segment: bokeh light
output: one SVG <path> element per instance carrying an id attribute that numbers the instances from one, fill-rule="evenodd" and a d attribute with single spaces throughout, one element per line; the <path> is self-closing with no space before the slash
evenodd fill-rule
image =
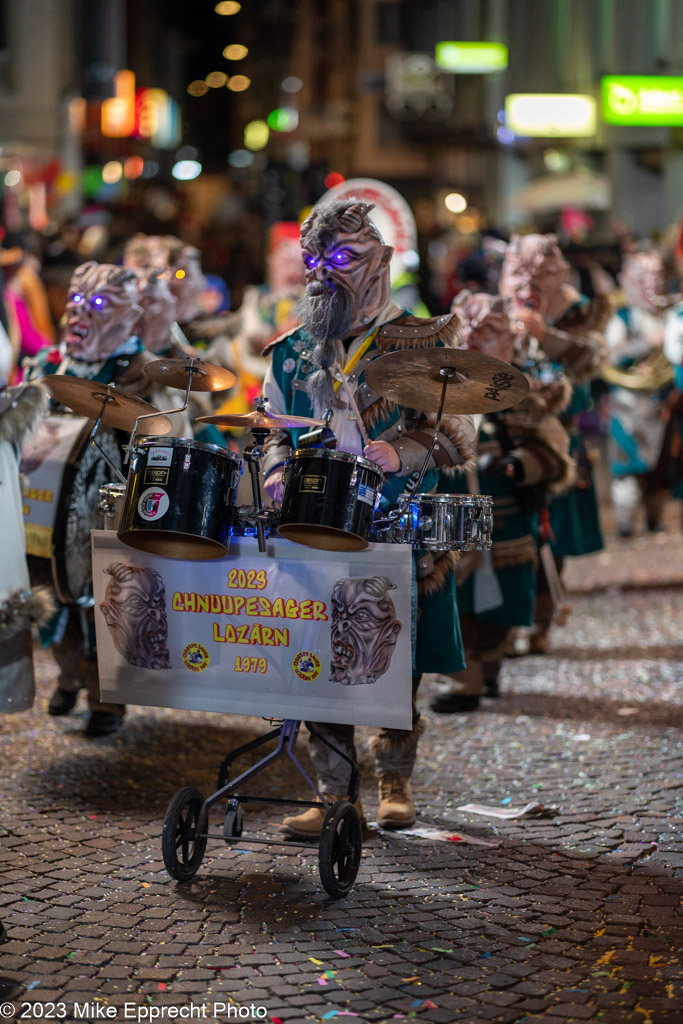
<path id="1" fill-rule="evenodd" d="M 226 85 L 228 77 L 225 72 L 219 71 L 215 71 L 208 73 L 204 80 L 206 85 L 211 88 L 221 88 Z"/>
<path id="2" fill-rule="evenodd" d="M 204 96 L 209 90 L 209 86 L 202 80 L 195 80 L 188 85 L 187 90 L 188 94 L 195 97 Z"/>
<path id="3" fill-rule="evenodd" d="M 301 79 L 295 76 L 289 76 L 283 80 L 281 86 L 284 92 L 293 93 L 300 91 L 303 86 L 303 83 Z"/>
<path id="4" fill-rule="evenodd" d="M 344 182 L 345 178 L 341 173 L 332 171 L 325 176 L 324 183 L 326 188 L 330 189 Z"/>
<path id="5" fill-rule="evenodd" d="M 295 130 L 298 125 L 298 111 L 292 107 L 284 107 L 273 110 L 267 117 L 267 124 L 272 130 L 280 132 L 290 132 Z"/>
<path id="6" fill-rule="evenodd" d="M 120 180 L 123 174 L 123 165 L 118 161 L 109 161 L 102 167 L 102 181 L 106 184 L 114 184 Z"/>
<path id="7" fill-rule="evenodd" d="M 4 184 L 9 187 L 17 185 L 21 182 L 22 178 L 21 172 L 17 169 L 12 169 L 5 174 L 4 180 Z"/>
<path id="8" fill-rule="evenodd" d="M 227 159 L 229 165 L 235 168 L 245 168 L 251 165 L 254 161 L 254 157 L 253 153 L 243 149 L 231 151 Z"/>
<path id="9" fill-rule="evenodd" d="M 253 151 L 262 150 L 268 143 L 270 132 L 269 128 L 266 122 L 262 120 L 253 120 L 246 125 L 244 131 L 244 147 Z"/>
<path id="10" fill-rule="evenodd" d="M 241 4 L 235 0 L 221 0 L 221 2 L 217 3 L 214 9 L 217 14 L 225 16 L 233 15 L 237 13 L 241 10 Z"/>
<path id="11" fill-rule="evenodd" d="M 243 75 L 232 75 L 227 82 L 227 88 L 232 91 L 237 92 L 245 91 L 251 84 L 251 79 Z"/>
<path id="12" fill-rule="evenodd" d="M 136 179 L 142 176 L 144 169 L 144 161 L 142 157 L 138 155 L 134 155 L 127 158 L 124 162 L 123 169 L 123 173 L 126 178 L 130 180 Z"/>
<path id="13" fill-rule="evenodd" d="M 195 160 L 180 160 L 173 165 L 172 174 L 176 180 L 185 181 L 194 179 L 200 175 L 202 170 L 202 164 Z"/>
<path id="14" fill-rule="evenodd" d="M 222 54 L 226 59 L 235 61 L 245 58 L 249 52 L 247 47 L 242 44 L 230 44 L 223 49 Z"/>
<path id="15" fill-rule="evenodd" d="M 444 204 L 449 212 L 456 214 L 462 213 L 467 207 L 467 200 L 462 194 L 455 192 L 447 195 L 444 200 Z"/>

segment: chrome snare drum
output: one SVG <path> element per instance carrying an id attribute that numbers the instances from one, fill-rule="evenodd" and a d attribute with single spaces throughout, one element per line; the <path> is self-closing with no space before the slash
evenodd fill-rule
<path id="1" fill-rule="evenodd" d="M 367 547 L 374 509 L 384 482 L 382 470 L 376 463 L 349 453 L 319 448 L 293 450 L 287 461 L 283 475 L 284 489 L 278 531 L 280 535 L 295 542 L 319 549 L 345 551 L 361 550 Z"/>
<path id="2" fill-rule="evenodd" d="M 126 484 L 122 482 L 114 482 L 100 486 L 99 491 L 101 498 L 96 510 L 104 518 L 103 529 L 108 530 L 118 530 L 120 524 L 126 492 Z"/>
<path id="3" fill-rule="evenodd" d="M 170 558 L 204 560 L 223 557 L 227 552 L 234 515 L 237 484 L 242 471 L 242 460 L 231 451 L 216 445 L 183 438 L 161 437 L 144 437 L 136 440 L 132 452 L 124 506 L 118 532 L 119 539 L 131 547 Z"/>
<path id="4" fill-rule="evenodd" d="M 372 531 L 371 540 L 380 542 L 409 544 L 416 549 L 433 552 L 453 550 L 463 551 L 490 549 L 493 524 L 493 503 L 491 497 L 478 495 L 432 494 L 417 494 L 412 497 L 401 516 L 393 520 L 388 529 Z M 403 495 L 398 501 L 401 506 L 407 496 Z"/>

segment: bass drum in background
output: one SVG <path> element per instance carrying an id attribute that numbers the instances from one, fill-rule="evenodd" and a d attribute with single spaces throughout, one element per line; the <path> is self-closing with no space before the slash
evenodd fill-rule
<path id="1" fill-rule="evenodd" d="M 44 420 L 35 436 L 22 450 L 21 470 L 27 479 L 23 495 L 28 554 L 50 564 L 50 573 L 57 598 L 63 605 L 89 605 L 92 601 L 91 530 L 102 526 L 99 514 L 100 487 L 114 479 L 115 474 L 102 453 L 89 442 L 93 421 L 84 417 L 53 415 Z M 96 441 L 115 466 L 121 468 L 121 451 L 117 434 L 106 429 L 99 429 Z"/>

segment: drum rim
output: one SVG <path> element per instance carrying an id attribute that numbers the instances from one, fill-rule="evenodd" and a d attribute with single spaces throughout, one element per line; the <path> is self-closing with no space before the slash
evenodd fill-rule
<path id="1" fill-rule="evenodd" d="M 321 458 L 354 463 L 375 472 L 380 476 L 382 481 L 384 481 L 384 473 L 381 467 L 377 463 L 362 456 L 356 455 L 352 453 L 322 448 L 306 448 L 302 449 L 292 449 L 284 465 L 288 466 L 299 457 L 308 458 L 312 458 L 317 457 Z"/>
<path id="2" fill-rule="evenodd" d="M 163 437 L 153 435 L 136 438 L 132 446 L 131 453 L 136 454 L 138 448 L 146 449 L 150 447 L 186 447 L 214 454 L 222 455 L 235 462 L 241 464 L 242 460 L 238 455 L 229 449 L 213 443 L 196 441 L 196 439 L 175 437 Z"/>
<path id="3" fill-rule="evenodd" d="M 477 507 L 485 506 L 492 503 L 492 497 L 487 495 L 462 495 L 436 492 L 434 493 L 420 493 L 411 495 L 409 503 L 416 503 L 418 499 L 446 504 L 451 503 L 455 505 L 469 505 Z M 409 496 L 403 493 L 399 498 L 399 503 L 405 498 Z"/>

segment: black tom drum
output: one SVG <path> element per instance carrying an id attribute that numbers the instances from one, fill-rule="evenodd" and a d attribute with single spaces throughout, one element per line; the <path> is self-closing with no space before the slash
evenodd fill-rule
<path id="1" fill-rule="evenodd" d="M 242 471 L 242 460 L 232 452 L 217 445 L 181 438 L 144 437 L 137 440 L 132 450 L 125 501 L 117 534 L 120 540 L 131 547 L 166 557 L 193 560 L 205 560 L 223 557 L 227 552 L 234 515 L 237 484 Z"/>
<path id="2" fill-rule="evenodd" d="M 375 508 L 385 479 L 381 469 L 375 462 L 344 452 L 317 448 L 293 450 L 286 462 L 283 477 L 284 489 L 278 531 L 281 536 L 298 543 L 318 549 L 344 551 L 362 550 L 368 546 L 368 537 Z"/>

